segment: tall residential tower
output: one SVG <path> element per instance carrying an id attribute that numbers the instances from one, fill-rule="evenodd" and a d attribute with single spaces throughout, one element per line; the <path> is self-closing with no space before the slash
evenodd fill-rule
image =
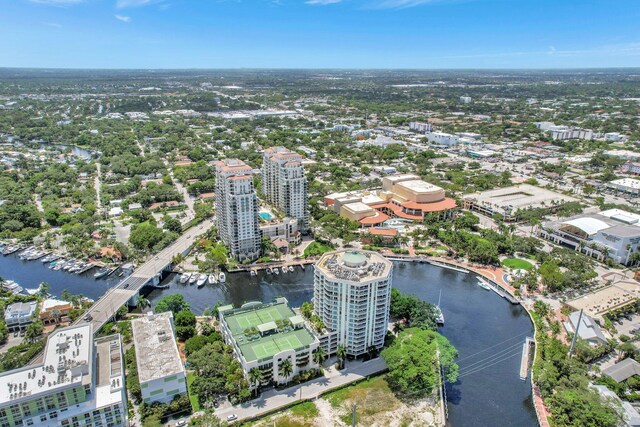
<path id="1" fill-rule="evenodd" d="M 314 290 L 314 309 L 329 331 L 336 333 L 337 344 L 346 346 L 348 355 L 357 356 L 366 353 L 371 346 L 378 349 L 383 346 L 388 324 L 392 282 L 392 263 L 376 252 L 347 250 L 325 253 L 315 265 Z M 335 345 L 329 344 L 328 348 L 333 349 Z"/>
<path id="2" fill-rule="evenodd" d="M 308 229 L 308 194 L 307 180 L 302 162 L 303 158 L 300 154 L 291 151 L 286 148 L 278 146 L 266 149 L 263 154 L 262 177 L 262 190 L 268 202 L 275 206 L 285 214 L 298 220 L 298 227 L 304 234 Z"/>
<path id="3" fill-rule="evenodd" d="M 258 216 L 258 202 L 252 179 L 252 168 L 238 159 L 226 159 L 216 162 L 216 223 L 221 240 L 226 244 L 232 257 L 240 261 L 247 259 L 252 261 L 259 257 L 261 244 Z"/>

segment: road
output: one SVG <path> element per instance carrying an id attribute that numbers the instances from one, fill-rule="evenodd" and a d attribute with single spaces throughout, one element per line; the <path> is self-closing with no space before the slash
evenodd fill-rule
<path id="1" fill-rule="evenodd" d="M 117 311 L 121 307 L 130 299 L 137 294 L 140 289 L 150 280 L 170 264 L 174 256 L 180 253 L 184 253 L 193 243 L 197 237 L 207 231 L 213 224 L 213 219 L 207 219 L 195 227 L 188 230 L 184 233 L 170 246 L 164 249 L 144 263 L 129 276 L 121 281 L 118 285 L 108 290 L 87 312 L 83 318 L 77 320 L 76 324 L 84 322 L 84 317 L 90 315 L 94 331 L 98 331 Z"/>
<path id="2" fill-rule="evenodd" d="M 174 176 L 172 167 L 166 159 L 163 160 L 169 172 L 169 174 L 175 186 L 178 191 L 183 197 L 188 209 L 188 212 L 185 218 L 181 221 L 183 224 L 189 221 L 195 217 L 194 202 L 193 198 L 190 195 L 187 190 Z"/>
<path id="3" fill-rule="evenodd" d="M 99 160 L 97 160 L 96 163 L 96 175 L 94 181 L 94 186 L 96 194 L 96 206 L 99 211 L 101 207 L 101 196 L 100 192 L 101 184 L 100 178 L 101 174 L 101 165 Z"/>
<path id="4" fill-rule="evenodd" d="M 370 361 L 364 362 L 349 362 L 353 364 L 342 371 L 337 371 L 333 366 L 325 371 L 325 376 L 282 390 L 271 389 L 263 393 L 261 397 L 243 404 L 222 409 L 215 412 L 220 420 L 226 420 L 228 416 L 235 414 L 238 420 L 252 419 L 302 400 L 314 399 L 329 391 L 378 373 L 385 371 L 387 367 L 383 359 L 379 357 Z"/>

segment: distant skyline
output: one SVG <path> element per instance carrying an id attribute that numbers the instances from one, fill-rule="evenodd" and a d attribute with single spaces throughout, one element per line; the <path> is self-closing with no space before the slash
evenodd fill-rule
<path id="1" fill-rule="evenodd" d="M 231 68 L 400 68 L 405 69 L 494 68 L 607 68 L 640 66 L 640 0 L 555 0 L 165 0 L 0 0 L 0 67 L 152 69 Z"/>

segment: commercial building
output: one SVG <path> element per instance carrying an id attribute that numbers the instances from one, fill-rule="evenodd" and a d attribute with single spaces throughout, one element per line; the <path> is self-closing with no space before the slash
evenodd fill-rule
<path id="1" fill-rule="evenodd" d="M 617 191 L 640 196 L 640 180 L 636 179 L 628 178 L 625 178 L 616 180 L 607 183 L 608 187 Z"/>
<path id="2" fill-rule="evenodd" d="M 308 211 L 308 185 L 304 169 L 302 156 L 283 147 L 273 147 L 265 150 L 263 154 L 262 175 L 262 189 L 267 201 L 288 216 L 297 219 L 299 223 L 298 227 L 303 233 L 307 232 L 309 226 Z"/>
<path id="3" fill-rule="evenodd" d="M 421 221 L 428 215 L 436 215 L 442 217 L 450 217 L 457 204 L 452 198 L 447 198 L 443 189 L 439 187 L 421 180 L 418 176 L 410 174 L 399 174 L 383 177 L 382 182 L 382 188 L 376 192 L 368 191 L 329 194 L 325 198 L 325 204 L 332 207 L 334 211 L 345 217 L 358 222 L 364 227 L 377 226 L 392 218 L 400 218 L 413 221 Z"/>
<path id="4" fill-rule="evenodd" d="M 175 339 L 175 332 L 172 312 L 156 314 L 150 313 L 146 316 L 135 319 L 131 322 L 136 353 L 138 374 L 143 401 L 148 404 L 155 402 L 169 403 L 176 397 L 187 392 L 187 385 L 185 369 L 182 362 Z"/>
<path id="5" fill-rule="evenodd" d="M 431 132 L 433 128 L 431 124 L 430 123 L 414 122 L 410 122 L 409 125 L 409 129 L 416 132 L 423 133 Z"/>
<path id="6" fill-rule="evenodd" d="M 216 223 L 221 240 L 228 246 L 231 256 L 237 260 L 242 261 L 246 259 L 252 261 L 260 256 L 261 239 L 259 227 L 258 212 L 258 202 L 253 183 L 253 173 L 251 167 L 236 159 L 228 159 L 216 162 Z"/>
<path id="7" fill-rule="evenodd" d="M 37 309 L 37 301 L 21 303 L 23 302 L 14 303 L 6 307 L 4 317 L 5 323 L 9 330 L 16 330 L 21 329 L 32 323 Z"/>
<path id="8" fill-rule="evenodd" d="M 426 133 L 427 139 L 428 137 L 429 142 L 439 145 L 450 147 L 458 144 L 460 139 L 459 136 L 446 133 L 438 131 L 434 131 Z"/>
<path id="9" fill-rule="evenodd" d="M 120 335 L 112 335 L 94 340 L 92 326 L 88 323 L 81 325 L 58 329 L 49 336 L 44 352 L 43 363 L 28 366 L 0 374 L 0 425 L 8 427 L 30 426 L 92 427 L 107 426 L 115 427 L 128 426 L 123 358 Z"/>
<path id="10" fill-rule="evenodd" d="M 603 260 L 608 257 L 621 264 L 628 265 L 634 262 L 634 252 L 640 251 L 640 215 L 617 209 L 610 209 L 599 213 L 578 215 L 568 219 L 545 223 L 539 232 L 541 237 L 571 248 L 586 254 Z"/>
<path id="11" fill-rule="evenodd" d="M 314 282 L 314 310 L 323 322 L 326 328 L 335 335 L 326 338 L 333 342 L 324 343 L 332 354 L 335 342 L 346 347 L 348 355 L 356 357 L 364 354 L 372 347 L 378 349 L 383 346 L 388 326 L 392 280 L 392 263 L 376 252 L 364 251 L 343 250 L 324 254 L 315 265 Z"/>
<path id="12" fill-rule="evenodd" d="M 580 311 L 573 311 L 568 317 L 568 321 L 563 324 L 568 333 L 575 334 L 578 330 L 578 337 L 588 342 L 589 344 L 594 345 L 606 344 L 607 340 L 602 331 L 592 318 L 587 315 L 588 314 L 583 313 L 580 320 Z M 579 327 L 577 326 L 579 321 Z"/>
<path id="13" fill-rule="evenodd" d="M 624 311 L 635 307 L 640 296 L 640 288 L 636 282 L 628 280 L 626 281 L 619 281 L 607 286 L 598 289 L 590 293 L 583 295 L 572 300 L 567 301 L 567 305 L 576 310 L 584 309 L 584 313 L 602 323 L 605 314 L 615 310 L 620 310 Z"/>
<path id="14" fill-rule="evenodd" d="M 621 166 L 621 172 L 626 173 L 634 175 L 640 175 L 640 163 L 636 162 L 628 162 Z"/>
<path id="15" fill-rule="evenodd" d="M 313 353 L 320 345 L 318 338 L 308 328 L 302 316 L 296 314 L 289 306 L 286 298 L 277 298 L 273 303 L 250 302 L 234 309 L 232 305 L 219 307 L 220 327 L 223 338 L 234 350 L 234 354 L 242 366 L 246 376 L 252 368 L 258 368 L 262 373 L 262 383 L 267 384 L 271 382 L 278 383 L 283 382 L 303 371 L 318 367 L 313 358 Z M 284 360 L 289 360 L 292 367 L 292 372 L 290 376 L 285 378 L 281 371 Z"/>
<path id="16" fill-rule="evenodd" d="M 466 103 L 471 103 L 472 99 L 470 96 L 461 96 L 460 99 L 461 102 Z"/>
<path id="17" fill-rule="evenodd" d="M 578 201 L 575 198 L 542 188 L 526 184 L 519 185 L 469 194 L 463 196 L 463 208 L 483 213 L 488 216 L 499 215 L 506 221 L 517 221 L 518 217 L 519 211 L 530 209 L 545 209 L 551 212 L 564 203 Z"/>

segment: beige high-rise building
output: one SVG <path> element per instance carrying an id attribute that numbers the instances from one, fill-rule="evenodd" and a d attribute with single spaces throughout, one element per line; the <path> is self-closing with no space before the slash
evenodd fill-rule
<path id="1" fill-rule="evenodd" d="M 356 250 L 342 250 L 324 254 L 315 265 L 314 288 L 314 310 L 329 331 L 338 336 L 330 337 L 330 341 L 335 341 L 337 345 L 345 345 L 350 356 L 359 356 L 366 353 L 372 347 L 379 349 L 383 346 L 389 318 L 393 266 L 391 262 L 376 252 Z M 335 347 L 333 344 L 327 344 L 330 354 Z"/>
<path id="2" fill-rule="evenodd" d="M 263 154 L 262 177 L 262 189 L 267 201 L 287 215 L 298 220 L 298 227 L 302 233 L 306 233 L 308 229 L 308 186 L 301 155 L 283 147 L 278 146 L 266 149 Z"/>
<path id="3" fill-rule="evenodd" d="M 216 163 L 216 223 L 221 240 L 228 246 L 231 257 L 239 261 L 248 260 L 253 261 L 260 256 L 261 239 L 258 216 L 258 202 L 253 183 L 252 168 L 238 159 L 226 159 Z"/>

